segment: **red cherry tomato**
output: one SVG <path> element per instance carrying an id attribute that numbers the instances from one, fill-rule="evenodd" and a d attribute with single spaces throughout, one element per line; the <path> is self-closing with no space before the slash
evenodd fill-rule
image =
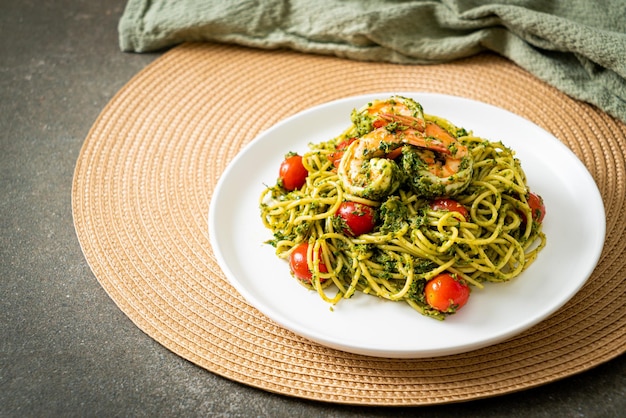
<path id="1" fill-rule="evenodd" d="M 456 278 L 452 275 L 447 273 L 442 273 L 427 282 L 425 289 L 425 295 L 427 303 L 436 310 L 443 312 L 454 312 L 464 306 L 468 300 L 470 292 L 469 285 L 462 280 Z"/>
<path id="2" fill-rule="evenodd" d="M 532 220 L 538 223 L 542 223 L 545 216 L 546 212 L 545 206 L 541 197 L 535 193 L 529 192 L 527 200 L 529 206 L 531 211 Z M 521 226 L 523 230 L 526 226 L 527 219 L 522 211 L 518 210 L 518 212 L 521 218 Z"/>
<path id="3" fill-rule="evenodd" d="M 373 231 L 375 224 L 375 213 L 373 208 L 367 205 L 355 202 L 348 201 L 341 203 L 335 215 L 342 218 L 348 228 L 343 229 L 345 234 L 352 236 L 357 236 Z"/>
<path id="4" fill-rule="evenodd" d="M 544 206 L 543 199 L 537 194 L 530 192 L 527 200 L 531 210 L 533 220 L 539 223 L 543 221 L 546 213 L 545 204 Z"/>
<path id="5" fill-rule="evenodd" d="M 307 253 L 309 245 L 306 241 L 298 245 L 291 253 L 289 259 L 290 268 L 296 278 L 306 282 L 310 282 L 312 278 L 312 272 L 309 268 L 307 261 Z M 328 271 L 326 265 L 322 261 L 322 255 L 320 250 L 319 255 L 319 272 L 325 273 Z M 325 281 L 325 279 L 320 279 L 321 283 Z"/>
<path id="6" fill-rule="evenodd" d="M 455 200 L 447 198 L 440 198 L 432 201 L 430 204 L 431 209 L 438 211 L 453 211 L 458 213 L 463 216 L 465 220 L 469 220 L 469 211 L 460 203 Z"/>
<path id="7" fill-rule="evenodd" d="M 335 167 L 338 167 L 341 159 L 345 151 L 344 150 L 353 142 L 358 138 L 350 138 L 340 142 L 336 146 L 336 151 L 328 155 L 328 159 L 332 162 Z"/>
<path id="8" fill-rule="evenodd" d="M 292 191 L 300 188 L 305 184 L 308 173 L 302 162 L 302 157 L 296 154 L 288 154 L 283 162 L 281 163 L 279 171 L 279 179 L 282 183 L 282 187 L 288 191 Z"/>

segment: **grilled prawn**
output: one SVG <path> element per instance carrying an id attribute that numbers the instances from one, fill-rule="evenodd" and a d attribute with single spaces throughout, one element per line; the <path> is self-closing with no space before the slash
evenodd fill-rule
<path id="1" fill-rule="evenodd" d="M 472 160 L 467 149 L 452 135 L 435 123 L 426 121 L 420 104 L 411 99 L 393 95 L 390 99 L 373 101 L 363 108 L 352 113 L 352 120 L 359 136 L 345 150 L 338 165 L 338 174 L 347 192 L 362 197 L 374 200 L 379 200 L 393 193 L 405 182 L 419 195 L 424 197 L 451 196 L 463 190 L 471 180 Z M 402 156 L 400 165 L 396 160 Z"/>

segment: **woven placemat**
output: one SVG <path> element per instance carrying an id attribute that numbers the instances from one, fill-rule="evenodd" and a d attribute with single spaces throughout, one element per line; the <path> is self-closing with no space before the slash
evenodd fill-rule
<path id="1" fill-rule="evenodd" d="M 74 222 L 84 254 L 99 282 L 120 308 L 143 331 L 170 350 L 207 370 L 239 382 L 285 395 L 337 403 L 380 405 L 422 405 L 477 399 L 534 387 L 585 370 L 622 354 L 626 348 L 626 225 L 624 221 L 626 126 L 593 107 L 571 99 L 503 58 L 487 54 L 442 65 L 412 66 L 362 62 L 283 51 L 266 51 L 214 44 L 186 44 L 169 51 L 134 77 L 107 105 L 88 134 L 76 165 L 72 194 Z M 515 338 L 484 349 L 438 359 L 387 359 L 354 355 L 320 346 L 281 328 L 246 303 L 227 282 L 210 248 L 207 216 L 210 199 L 219 176 L 235 155 L 261 131 L 301 110 L 338 98 L 385 91 L 417 91 L 449 94 L 486 102 L 521 115 L 548 130 L 575 152 L 590 171 L 603 196 L 607 218 L 606 244 L 597 269 L 581 291 L 565 306 L 548 319 Z"/>

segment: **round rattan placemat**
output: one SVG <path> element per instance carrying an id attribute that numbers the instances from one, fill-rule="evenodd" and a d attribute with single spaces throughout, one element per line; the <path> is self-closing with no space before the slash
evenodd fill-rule
<path id="1" fill-rule="evenodd" d="M 169 51 L 138 74 L 110 101 L 89 132 L 77 161 L 72 190 L 73 219 L 84 254 L 97 279 L 122 311 L 143 331 L 170 350 L 205 369 L 238 382 L 285 395 L 329 402 L 370 405 L 423 405 L 483 398 L 533 387 L 586 370 L 626 351 L 626 223 L 623 216 L 626 191 L 626 126 L 593 107 L 571 99 L 505 59 L 489 54 L 441 65 L 413 66 L 362 62 L 283 51 L 265 51 L 214 44 L 186 44 Z M 592 277 L 571 301 L 548 319 L 515 338 L 487 348 L 441 359 L 387 359 L 354 355 L 320 346 L 281 328 L 254 309 L 230 286 L 215 260 L 209 242 L 207 216 L 211 196 L 220 175 L 239 150 L 263 130 L 298 111 L 335 99 L 379 91 L 422 91 L 455 95 L 485 102 L 519 114 L 548 130 L 575 152 L 594 177 L 603 196 L 607 219 L 606 245 Z"/>

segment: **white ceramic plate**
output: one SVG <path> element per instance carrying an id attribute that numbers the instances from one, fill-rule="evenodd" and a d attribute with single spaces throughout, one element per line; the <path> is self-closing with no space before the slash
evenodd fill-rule
<path id="1" fill-rule="evenodd" d="M 508 283 L 489 284 L 482 290 L 474 289 L 467 305 L 457 313 L 441 321 L 422 316 L 405 304 L 381 300 L 361 293 L 338 303 L 333 309 L 314 292 L 303 287 L 290 275 L 288 263 L 275 257 L 274 248 L 263 243 L 272 237 L 260 220 L 258 197 L 265 186 L 274 184 L 283 155 L 289 151 L 306 152 L 309 143 L 325 141 L 337 135 L 347 127 L 351 110 L 377 98 L 385 98 L 397 93 L 383 93 L 343 99 L 309 109 L 279 123 L 261 134 L 240 152 L 226 169 L 217 185 L 210 205 L 209 220 L 210 239 L 217 261 L 230 282 L 248 302 L 277 323 L 299 335 L 323 345 L 353 353 L 382 357 L 403 358 L 432 357 L 466 352 L 500 342 L 522 332 L 546 318 L 571 299 L 589 277 L 598 262 L 605 238 L 605 214 L 600 194 L 590 174 L 573 153 L 553 136 L 534 124 L 512 113 L 490 105 L 462 98 L 436 94 L 397 92 L 402 95 L 412 97 L 422 104 L 426 113 L 442 116 L 484 138 L 498 140 L 515 150 L 527 175 L 530 188 L 543 197 L 547 210 L 543 228 L 549 241 L 535 263 L 519 277 Z"/>

